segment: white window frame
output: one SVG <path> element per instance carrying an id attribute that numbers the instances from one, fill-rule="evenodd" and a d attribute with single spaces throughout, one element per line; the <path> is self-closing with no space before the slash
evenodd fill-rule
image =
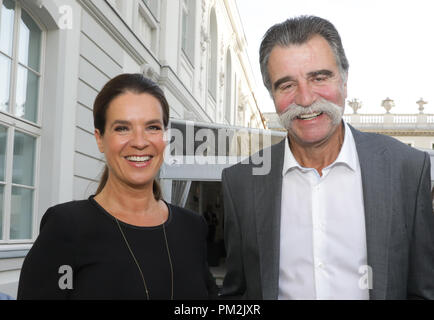
<path id="1" fill-rule="evenodd" d="M 27 66 L 22 66 L 25 68 L 32 71 L 39 76 L 38 101 L 37 105 L 38 107 L 35 123 L 26 119 L 17 117 L 14 115 L 14 111 L 16 99 L 16 78 L 19 64 L 17 52 L 18 53 L 19 42 L 15 40 L 18 39 L 19 33 L 21 13 L 23 7 L 20 2 L 15 1 L 16 4 L 15 9 L 13 41 L 12 57 L 8 56 L 6 57 L 11 58 L 12 65 L 11 70 L 11 80 L 9 92 L 10 98 L 10 112 L 0 111 L 1 112 L 9 115 L 14 118 L 40 128 L 41 124 L 42 108 L 40 108 L 42 100 L 43 85 L 42 76 L 45 65 L 44 63 L 46 35 L 45 29 L 31 13 L 29 10 L 25 10 L 26 12 L 33 20 L 41 30 L 41 52 L 39 64 L 40 66 L 40 71 L 38 72 Z M 1 6 L 4 0 L 0 0 L 0 4 Z M 1 56 L 5 54 L 1 53 Z"/>
<path id="2" fill-rule="evenodd" d="M 106 0 L 113 9 L 118 13 L 121 18 L 124 18 L 125 8 L 125 0 Z"/>
<path id="3" fill-rule="evenodd" d="M 232 72 L 233 66 L 231 54 L 230 49 L 227 49 L 226 54 L 225 76 L 226 77 L 225 82 L 225 91 L 224 89 L 225 94 L 224 103 L 225 103 L 224 108 L 224 117 L 228 124 L 232 124 L 232 98 L 233 94 L 232 89 Z"/>
<path id="4" fill-rule="evenodd" d="M 154 15 L 146 4 L 143 0 L 139 0 L 137 7 L 135 7 L 135 13 L 133 16 L 134 21 L 133 24 L 139 39 L 150 51 L 156 55 L 158 55 L 159 45 L 159 34 L 160 30 L 159 21 Z M 150 45 L 148 46 L 145 39 L 143 39 L 140 28 L 140 19 L 144 19 L 151 29 L 151 36 Z M 158 6 L 158 15 L 159 17 L 160 4 Z"/>
<path id="5" fill-rule="evenodd" d="M 209 23 L 209 38 L 210 40 L 208 48 L 208 64 L 207 71 L 208 75 L 207 82 L 207 87 L 208 95 L 214 103 L 217 103 L 218 91 L 218 57 L 218 28 L 217 17 L 216 13 L 214 9 L 212 9 L 210 14 Z M 212 26 L 212 16 L 215 20 L 215 41 L 213 41 Z M 214 53 L 215 55 L 215 62 L 213 58 Z M 214 75 L 212 71 L 216 72 Z M 215 47 L 212 47 L 214 43 Z"/>
<path id="6" fill-rule="evenodd" d="M 144 0 L 139 0 L 141 5 L 143 5 L 147 9 L 149 13 L 152 17 L 157 23 L 157 25 L 160 21 L 160 16 L 161 4 L 161 0 L 159 0 L 155 3 L 157 3 L 157 8 L 155 14 L 152 10 Z"/>
<path id="7" fill-rule="evenodd" d="M 233 90 L 232 94 L 233 98 L 232 113 L 233 119 L 232 123 L 236 125 L 238 123 L 238 119 L 237 115 L 238 111 L 238 92 L 237 77 L 237 73 L 235 70 L 233 73 Z"/>
<path id="8" fill-rule="evenodd" d="M 196 12 L 196 8 L 190 8 L 189 4 L 191 0 L 181 0 L 180 21 L 180 40 L 181 44 L 180 47 L 183 59 L 189 64 L 192 69 L 194 69 L 195 59 L 195 28 Z M 184 23 L 186 23 L 186 32 L 188 40 L 186 44 L 187 48 L 185 50 L 183 46 L 184 42 Z M 187 21 L 184 21 L 184 12 L 186 15 Z M 191 56 L 189 56 L 188 50 L 191 50 Z M 192 4 L 194 5 L 195 3 L 193 0 Z M 193 12 L 190 11 L 193 9 Z M 192 34 L 188 33 L 192 32 Z"/>
<path id="9" fill-rule="evenodd" d="M 46 39 L 46 29 L 23 3 L 19 1 L 15 1 L 15 9 L 13 41 L 12 58 L 11 74 L 10 81 L 10 111 L 0 111 L 0 125 L 6 127 L 7 131 L 7 143 L 6 147 L 4 197 L 3 201 L 4 205 L 2 223 L 2 237 L 0 240 L 0 250 L 5 248 L 5 245 L 12 245 L 32 243 L 36 237 L 38 232 L 36 226 L 38 218 L 39 180 L 40 153 L 41 147 L 42 126 L 41 122 L 43 109 L 42 106 L 43 96 L 42 98 L 44 79 Z M 12 114 L 16 99 L 16 78 L 19 64 L 18 59 L 19 33 L 21 14 L 24 9 L 41 31 L 40 58 L 39 64 L 41 70 L 38 72 L 26 66 L 26 68 L 33 70 L 39 77 L 38 99 L 37 106 L 36 122 L 32 122 L 26 119 L 20 118 Z M 13 148 L 15 133 L 17 131 L 29 135 L 35 138 L 35 148 L 33 187 L 23 186 L 12 183 L 13 157 Z M 12 240 L 10 239 L 11 202 L 13 186 L 18 186 L 33 190 L 31 232 L 31 238 Z M 4 1 L 0 0 L 0 8 Z"/>

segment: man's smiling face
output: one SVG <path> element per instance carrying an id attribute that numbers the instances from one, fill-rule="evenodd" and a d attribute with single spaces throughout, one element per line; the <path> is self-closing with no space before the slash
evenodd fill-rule
<path id="1" fill-rule="evenodd" d="M 301 114 L 290 122 L 287 127 L 290 137 L 294 138 L 299 144 L 313 144 L 327 141 L 341 123 L 334 121 L 329 112 L 314 112 L 307 108 L 313 105 L 334 104 L 330 109 L 343 108 L 337 112 L 343 114 L 346 95 L 346 85 L 336 62 L 335 56 L 328 42 L 322 36 L 314 36 L 305 43 L 298 45 L 291 45 L 287 47 L 275 46 L 272 50 L 268 62 L 268 70 L 272 86 L 271 90 L 277 113 L 281 115 L 295 104 L 306 109 L 306 114 Z"/>

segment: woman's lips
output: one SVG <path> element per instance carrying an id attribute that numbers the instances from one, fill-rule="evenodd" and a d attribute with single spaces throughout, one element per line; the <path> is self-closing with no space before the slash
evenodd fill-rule
<path id="1" fill-rule="evenodd" d="M 149 165 L 152 159 L 152 156 L 126 156 L 125 158 L 130 165 L 136 168 L 141 168 L 145 167 Z"/>

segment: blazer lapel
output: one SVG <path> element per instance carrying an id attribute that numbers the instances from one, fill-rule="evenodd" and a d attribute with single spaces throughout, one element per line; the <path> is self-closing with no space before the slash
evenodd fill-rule
<path id="1" fill-rule="evenodd" d="M 281 202 L 282 180 L 282 174 L 285 139 L 263 152 L 269 152 L 271 153 L 263 158 L 271 160 L 270 174 L 256 176 L 254 180 L 254 198 L 257 235 L 261 276 L 263 299 L 277 299 L 278 295 L 279 266 L 280 244 L 280 218 Z"/>
<path id="2" fill-rule="evenodd" d="M 370 291 L 370 299 L 385 299 L 386 295 L 388 270 L 388 241 L 390 232 L 390 218 L 392 214 L 392 201 L 391 160 L 388 152 L 384 145 L 375 140 L 372 135 L 367 135 L 350 127 L 354 137 L 360 163 L 363 189 L 367 250 L 367 258 L 368 264 L 372 269 L 372 288 Z"/>

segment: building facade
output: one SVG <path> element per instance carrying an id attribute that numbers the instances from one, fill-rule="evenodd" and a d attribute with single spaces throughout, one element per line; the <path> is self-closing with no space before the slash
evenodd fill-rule
<path id="1" fill-rule="evenodd" d="M 218 125 L 222 128 L 250 128 L 255 131 L 265 128 L 254 94 L 255 90 L 251 68 L 246 51 L 246 42 L 235 0 L 0 0 L 0 272 L 0 291 L 15 297 L 20 269 L 24 258 L 38 234 L 40 221 L 47 208 L 58 203 L 86 198 L 96 190 L 104 159 L 98 150 L 93 135 L 92 105 L 97 93 L 109 79 L 121 73 L 142 73 L 157 82 L 163 88 L 171 108 L 171 120 L 181 122 L 200 123 L 204 126 Z M 164 190 L 169 200 L 175 194 L 172 185 L 193 180 L 186 176 L 177 179 L 162 176 Z M 214 174 L 217 180 L 220 167 Z"/>

